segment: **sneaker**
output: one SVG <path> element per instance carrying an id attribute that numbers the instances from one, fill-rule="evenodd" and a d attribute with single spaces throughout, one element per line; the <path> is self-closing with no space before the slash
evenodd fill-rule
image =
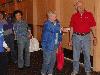
<path id="1" fill-rule="evenodd" d="M 73 75 L 77 75 L 79 73 L 75 71 L 74 71 L 70 74 Z"/>
<path id="2" fill-rule="evenodd" d="M 45 74 L 41 72 L 41 75 L 45 75 Z"/>
<path id="3" fill-rule="evenodd" d="M 52 74 L 47 74 L 50 75 L 54 75 Z"/>
<path id="4" fill-rule="evenodd" d="M 86 75 L 91 75 L 91 72 L 86 72 Z"/>

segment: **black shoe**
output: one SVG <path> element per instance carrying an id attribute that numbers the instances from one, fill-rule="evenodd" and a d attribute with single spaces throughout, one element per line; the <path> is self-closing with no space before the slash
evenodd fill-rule
<path id="1" fill-rule="evenodd" d="M 24 68 L 18 68 L 18 70 L 24 70 Z"/>
<path id="2" fill-rule="evenodd" d="M 32 67 L 30 66 L 25 66 L 25 69 L 30 69 Z"/>
<path id="3" fill-rule="evenodd" d="M 91 75 L 91 72 L 86 72 L 86 75 Z"/>

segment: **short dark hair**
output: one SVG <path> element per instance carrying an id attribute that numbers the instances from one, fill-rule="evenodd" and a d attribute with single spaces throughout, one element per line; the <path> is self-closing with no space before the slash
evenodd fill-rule
<path id="1" fill-rule="evenodd" d="M 20 13 L 22 17 L 23 14 L 21 10 L 15 10 L 13 13 L 13 17 L 17 16 L 15 15 L 19 13 Z"/>
<path id="2" fill-rule="evenodd" d="M 4 19 L 5 17 L 5 11 L 0 11 L 0 13 L 3 17 Z"/>

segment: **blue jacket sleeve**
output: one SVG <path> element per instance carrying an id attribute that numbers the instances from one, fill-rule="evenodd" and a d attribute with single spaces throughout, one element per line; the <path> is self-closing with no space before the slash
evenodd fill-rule
<path id="1" fill-rule="evenodd" d="M 41 43 L 43 51 L 45 48 L 46 50 L 47 38 L 47 31 L 46 30 L 47 26 L 46 28 L 47 24 L 44 24 L 42 35 L 42 39 Z"/>

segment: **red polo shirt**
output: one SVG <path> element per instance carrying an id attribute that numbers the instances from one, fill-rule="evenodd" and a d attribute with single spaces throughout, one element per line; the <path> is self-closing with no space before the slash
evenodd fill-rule
<path id="1" fill-rule="evenodd" d="M 73 27 L 73 31 L 75 32 L 84 33 L 90 32 L 91 29 L 90 28 L 97 25 L 96 24 L 96 23 L 92 14 L 93 13 L 87 12 L 86 9 L 82 15 L 78 12 L 72 15 L 70 23 L 70 26 Z"/>

